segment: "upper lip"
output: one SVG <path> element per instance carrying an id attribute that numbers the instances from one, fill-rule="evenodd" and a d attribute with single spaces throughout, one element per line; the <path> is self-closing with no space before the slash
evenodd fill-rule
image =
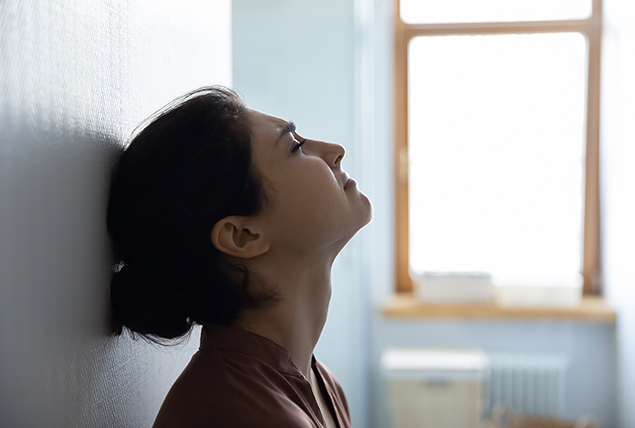
<path id="1" fill-rule="evenodd" d="M 343 187 L 344 188 L 346 188 L 347 183 L 349 182 L 351 178 L 348 173 L 344 172 Z"/>

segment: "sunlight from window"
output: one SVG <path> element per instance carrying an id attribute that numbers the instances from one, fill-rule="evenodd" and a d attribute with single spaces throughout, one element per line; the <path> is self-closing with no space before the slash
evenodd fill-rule
<path id="1" fill-rule="evenodd" d="M 505 277 L 563 278 L 573 276 L 581 270 L 584 173 L 586 66 L 587 47 L 585 38 L 579 33 L 550 34 L 416 37 L 409 45 L 409 188 L 410 266 L 413 271 L 482 271 Z"/>
<path id="2" fill-rule="evenodd" d="M 589 17 L 591 13 L 591 0 L 449 0 L 437 1 L 427 0 L 401 0 L 400 11 L 402 20 L 407 23 L 441 23 L 517 21 L 584 19 Z"/>

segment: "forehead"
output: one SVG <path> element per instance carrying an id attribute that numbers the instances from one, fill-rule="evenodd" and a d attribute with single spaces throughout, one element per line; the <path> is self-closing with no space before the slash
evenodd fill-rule
<path id="1" fill-rule="evenodd" d="M 251 109 L 247 109 L 246 113 L 251 126 L 252 138 L 261 144 L 266 143 L 274 144 L 280 136 L 282 131 L 287 127 L 289 123 L 282 119 Z"/>

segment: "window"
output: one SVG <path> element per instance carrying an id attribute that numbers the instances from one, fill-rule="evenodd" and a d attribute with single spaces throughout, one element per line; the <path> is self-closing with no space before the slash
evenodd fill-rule
<path id="1" fill-rule="evenodd" d="M 599 294 L 600 250 L 599 157 L 599 121 L 601 18 L 601 0 L 576 1 L 564 0 L 453 0 L 433 1 L 400 0 L 395 26 L 396 162 L 396 276 L 398 292 L 412 292 L 412 271 L 483 271 L 511 277 L 559 278 L 582 272 L 584 294 Z"/>

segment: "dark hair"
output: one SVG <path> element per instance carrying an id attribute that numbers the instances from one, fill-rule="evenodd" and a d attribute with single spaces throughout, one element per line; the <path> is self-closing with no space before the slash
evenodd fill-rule
<path id="1" fill-rule="evenodd" d="M 272 294 L 257 293 L 249 289 L 251 275 L 245 267 L 231 260 L 213 246 L 210 239 L 213 226 L 219 220 L 230 215 L 250 216 L 258 213 L 266 201 L 263 181 L 252 162 L 250 126 L 244 114 L 246 107 L 236 93 L 229 89 L 217 86 L 200 88 L 176 100 L 152 118 L 150 123 L 137 134 L 121 155 L 113 171 L 108 205 L 107 226 L 112 242 L 116 265 L 111 284 L 112 319 L 115 334 L 120 334 L 124 327 L 156 342 L 188 334 L 194 324 L 230 324 L 242 308 L 259 306 L 273 298 Z"/>

